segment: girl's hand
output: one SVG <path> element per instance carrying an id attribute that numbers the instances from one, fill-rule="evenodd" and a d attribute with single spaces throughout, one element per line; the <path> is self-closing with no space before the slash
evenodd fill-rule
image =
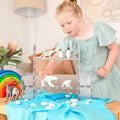
<path id="1" fill-rule="evenodd" d="M 100 78 L 104 78 L 108 75 L 109 71 L 110 70 L 108 70 L 104 67 L 100 68 L 97 70 L 97 76 L 102 77 Z"/>
<path id="2" fill-rule="evenodd" d="M 50 60 L 45 70 L 44 71 L 40 71 L 39 74 L 40 80 L 44 79 L 46 75 L 53 75 L 53 73 L 55 65 L 61 62 L 61 59 L 60 61 L 58 60 Z M 58 56 L 56 52 L 52 57 L 54 58 L 58 58 Z"/>
<path id="3" fill-rule="evenodd" d="M 39 72 L 39 76 L 40 80 L 44 79 L 46 75 L 53 75 L 53 71 L 51 70 L 44 70 L 46 71 L 41 71 Z"/>

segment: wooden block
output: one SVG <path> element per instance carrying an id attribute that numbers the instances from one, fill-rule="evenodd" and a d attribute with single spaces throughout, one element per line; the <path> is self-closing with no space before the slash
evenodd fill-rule
<path id="1" fill-rule="evenodd" d="M 0 120 L 7 120 L 7 116 L 2 114 L 0 114 Z"/>
<path id="2" fill-rule="evenodd" d="M 0 98 L 0 114 L 2 114 L 6 115 L 5 108 L 5 104 L 7 104 L 8 103 L 10 99 L 9 98 L 8 102 L 5 102 L 6 98 Z M 0 120 L 1 120 L 1 119 L 0 118 Z"/>
<path id="3" fill-rule="evenodd" d="M 107 105 L 106 106 L 110 111 L 116 115 L 117 120 L 120 120 L 120 101 L 114 101 L 110 103 L 105 104 Z"/>
<path id="4" fill-rule="evenodd" d="M 120 112 L 119 115 L 118 120 L 120 120 Z"/>

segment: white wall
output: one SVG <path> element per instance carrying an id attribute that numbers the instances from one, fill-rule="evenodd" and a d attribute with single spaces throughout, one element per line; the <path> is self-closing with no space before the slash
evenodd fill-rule
<path id="1" fill-rule="evenodd" d="M 56 44 L 56 43 L 62 39 L 65 35 L 62 31 L 55 17 L 55 12 L 56 6 L 62 2 L 61 0 L 46 0 L 46 13 L 38 17 L 34 18 L 33 17 L 30 21 L 29 29 L 30 37 L 28 40 L 28 32 L 27 28 L 28 30 L 27 22 L 28 24 L 27 18 L 20 16 L 15 14 L 13 10 L 13 1 L 15 0 L 0 0 L 0 38 L 7 41 L 7 42 L 9 41 L 16 40 L 18 43 L 19 48 L 22 47 L 24 52 L 23 57 L 25 61 L 28 60 L 27 56 L 31 55 L 33 50 L 33 47 L 34 39 L 37 39 L 37 53 L 38 53 L 45 50 L 53 48 Z M 110 25 L 118 31 L 117 36 L 119 39 L 120 41 L 120 22 L 115 22 L 117 23 L 109 23 L 109 25 Z M 35 24 L 36 22 L 36 28 L 35 26 L 34 22 Z"/>
<path id="2" fill-rule="evenodd" d="M 13 0 L 0 0 L 0 39 L 4 40 L 8 43 L 10 41 L 16 40 L 18 43 L 19 49 L 21 46 L 24 50 L 24 48 L 23 44 L 26 38 L 26 34 L 25 36 L 26 30 L 26 19 L 22 17 L 15 14 L 13 10 Z"/>
<path id="3" fill-rule="evenodd" d="M 56 18 L 54 17 L 55 13 L 56 6 L 62 2 L 61 0 L 54 0 L 54 2 L 51 2 L 51 0 L 46 0 L 47 10 L 45 14 L 37 18 L 37 41 L 38 39 L 37 44 L 38 42 L 37 47 L 37 52 L 52 48 L 53 48 L 58 41 L 62 39 L 65 35 L 62 31 L 58 23 L 57 22 Z M 112 22 L 114 23 L 107 23 L 117 30 L 117 32 L 116 37 L 117 35 L 119 42 L 120 40 L 120 22 L 114 22 L 116 23 Z"/>
<path id="4" fill-rule="evenodd" d="M 115 29 L 116 31 L 116 35 L 118 44 L 120 45 L 120 22 L 113 22 L 109 23 L 106 23 Z"/>
<path id="5" fill-rule="evenodd" d="M 59 40 L 60 40 L 65 36 L 60 27 L 55 17 L 55 10 L 57 5 L 61 3 L 61 0 L 54 0 L 54 2 L 51 2 L 51 0 L 46 0 L 46 13 L 44 15 L 37 18 L 37 36 L 38 44 L 37 51 L 42 51 L 48 49 L 53 48 Z"/>

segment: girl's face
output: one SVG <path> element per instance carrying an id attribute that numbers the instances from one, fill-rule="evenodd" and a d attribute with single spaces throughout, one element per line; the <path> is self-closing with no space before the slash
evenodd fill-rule
<path id="1" fill-rule="evenodd" d="M 57 19 L 64 33 L 69 35 L 73 37 L 77 35 L 79 33 L 81 18 L 81 14 L 80 16 L 76 16 L 72 13 L 74 12 L 66 12 L 62 13 L 62 14 L 57 16 Z"/>

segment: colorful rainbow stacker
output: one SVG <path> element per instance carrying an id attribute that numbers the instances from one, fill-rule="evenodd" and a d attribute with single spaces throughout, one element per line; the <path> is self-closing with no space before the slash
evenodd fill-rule
<path id="1" fill-rule="evenodd" d="M 7 82 L 11 82 L 10 86 L 11 84 L 12 86 L 14 81 L 15 81 L 19 84 L 17 84 L 17 88 L 19 89 L 19 94 L 21 94 L 21 76 L 17 73 L 13 71 L 9 70 L 0 70 L 0 98 L 5 97 L 6 97 L 6 85 L 5 80 Z M 12 80 L 11 78 L 12 76 Z"/>

